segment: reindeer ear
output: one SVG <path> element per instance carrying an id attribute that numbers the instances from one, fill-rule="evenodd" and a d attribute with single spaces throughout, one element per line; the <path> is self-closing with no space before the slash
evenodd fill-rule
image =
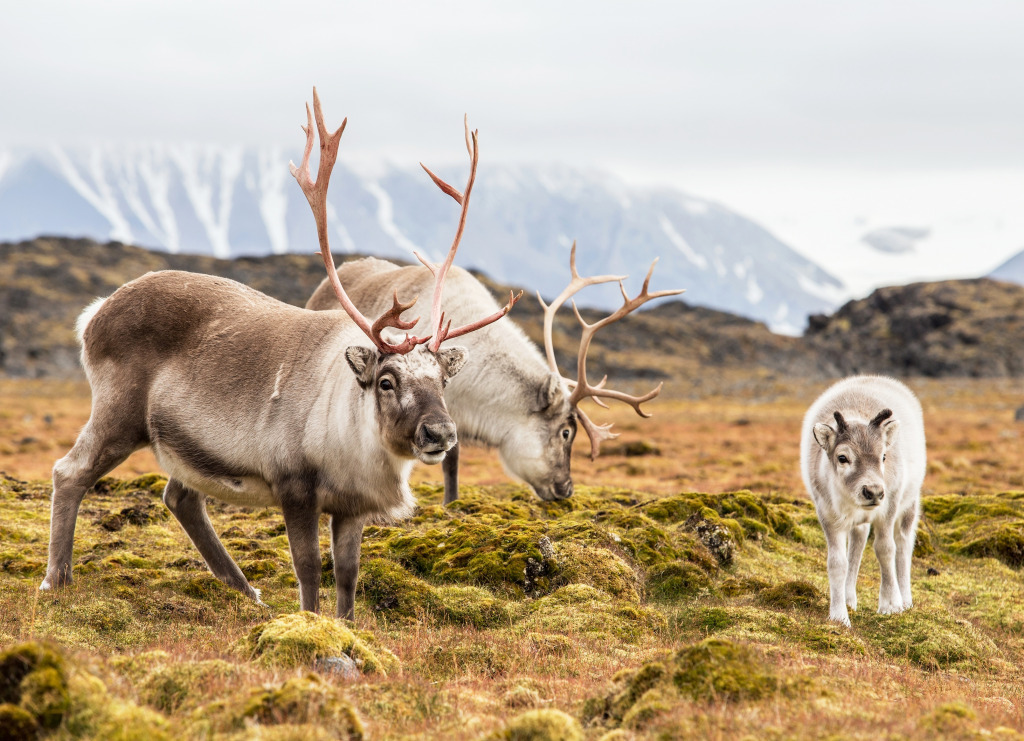
<path id="1" fill-rule="evenodd" d="M 556 402 L 564 397 L 561 375 L 552 372 L 548 377 L 546 384 L 540 388 L 538 396 L 538 405 L 540 411 L 544 411 L 552 407 Z"/>
<path id="2" fill-rule="evenodd" d="M 891 446 L 895 440 L 896 434 L 899 428 L 899 424 L 898 420 L 890 418 L 881 423 L 880 429 L 882 433 L 883 445 L 887 448 Z"/>
<path id="3" fill-rule="evenodd" d="M 834 444 L 837 433 L 832 427 L 824 423 L 816 423 L 813 428 L 813 434 L 816 441 L 823 450 L 829 452 Z"/>
<path id="4" fill-rule="evenodd" d="M 373 382 L 375 374 L 377 350 L 359 346 L 351 346 L 346 349 L 345 354 L 346 359 L 356 376 L 360 387 L 365 389 Z"/>
<path id="5" fill-rule="evenodd" d="M 460 346 L 456 346 L 443 349 L 436 354 L 441 364 L 445 383 L 459 372 L 464 366 L 468 358 L 468 352 L 467 348 Z"/>

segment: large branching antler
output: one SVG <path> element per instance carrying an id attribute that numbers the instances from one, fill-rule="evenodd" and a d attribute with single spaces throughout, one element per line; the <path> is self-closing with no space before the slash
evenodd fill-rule
<path id="1" fill-rule="evenodd" d="M 429 269 L 436 279 L 431 314 L 431 327 L 433 331 L 433 339 L 427 348 L 436 353 L 443 341 L 461 336 L 494 322 L 506 315 L 522 295 L 522 291 L 516 296 L 510 290 L 510 299 L 500 310 L 491 315 L 452 330 L 450 320 L 445 324 L 445 316 L 441 308 L 443 289 L 448 272 L 452 265 L 465 228 L 470 197 L 476 176 L 479 152 L 477 130 L 470 131 L 468 125 L 468 117 L 464 117 L 466 145 L 471 161 L 470 174 L 464 192 L 460 192 L 435 174 L 421 162 L 421 166 L 440 189 L 455 200 L 462 207 L 455 237 L 445 260 L 439 265 L 430 262 L 417 252 L 413 254 Z"/>
<path id="2" fill-rule="evenodd" d="M 315 219 L 321 254 L 332 286 L 342 306 L 355 322 L 382 353 L 401 354 L 408 353 L 417 345 L 427 342 L 431 337 L 412 337 L 407 334 L 405 340 L 396 345 L 386 342 L 380 334 L 385 327 L 393 327 L 403 331 L 411 329 L 418 320 L 406 321 L 400 318 L 401 313 L 414 306 L 416 299 L 406 304 L 401 303 L 395 292 L 393 307 L 372 323 L 358 310 L 345 291 L 338 276 L 330 249 L 327 223 L 326 198 L 331 173 L 336 161 L 341 137 L 347 124 L 347 117 L 333 134 L 325 126 L 321 103 L 315 86 L 313 92 L 313 111 L 306 105 L 307 125 L 302 127 L 307 136 L 302 162 L 298 167 L 289 161 L 289 168 L 308 200 Z M 313 181 L 310 170 L 310 158 L 314 142 L 314 112 L 317 133 L 320 145 L 320 154 L 317 178 Z"/>
<path id="3" fill-rule="evenodd" d="M 623 305 L 612 314 L 592 324 L 587 323 L 582 317 L 574 300 L 572 304 L 575 314 L 583 329 L 578 354 L 576 380 L 562 378 L 573 390 L 569 398 L 570 404 L 576 408 L 577 415 L 591 442 L 591 459 L 598 457 L 601 442 L 618 437 L 616 433 L 609 432 L 612 425 L 595 425 L 579 407 L 579 403 L 586 398 L 591 398 L 600 406 L 608 408 L 602 399 L 612 399 L 631 405 L 640 417 L 651 417 L 641 408 L 642 404 L 658 396 L 662 387 L 662 383 L 644 395 L 631 395 L 605 387 L 607 376 L 596 384 L 591 384 L 587 378 L 586 367 L 587 354 L 594 335 L 602 328 L 621 319 L 644 304 L 654 299 L 684 293 L 683 289 L 649 292 L 649 285 L 657 259 L 652 264 L 646 276 L 640 293 L 632 299 L 627 295 L 623 282 L 625 276 L 597 276 L 584 278 L 579 275 L 575 265 L 576 245 L 574 241 L 570 256 L 571 282 L 549 306 L 538 294 L 538 298 L 544 309 L 544 338 L 548 361 L 553 372 L 560 373 L 555 359 L 552 334 L 555 311 L 585 286 L 618 281 L 623 298 Z"/>

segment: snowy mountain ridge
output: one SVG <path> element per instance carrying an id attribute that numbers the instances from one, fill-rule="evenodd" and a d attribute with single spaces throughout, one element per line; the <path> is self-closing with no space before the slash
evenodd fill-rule
<path id="1" fill-rule="evenodd" d="M 560 166 L 486 165 L 479 172 L 459 262 L 481 270 L 501 281 L 532 286 L 547 296 L 558 293 L 568 278 L 568 247 L 578 240 L 580 273 L 629 273 L 629 290 L 636 291 L 652 260 L 661 257 L 653 281 L 654 288 L 685 287 L 688 301 L 765 321 L 775 331 L 798 333 L 809 314 L 832 310 L 847 296 L 840 282 L 753 222 L 716 203 L 669 189 L 631 188 L 610 174 Z M 302 153 L 281 148 L 152 143 L 126 146 L 100 145 L 78 149 L 59 147 L 22 151 L 0 149 L 0 242 L 49 234 L 109 239 L 174 252 L 200 253 L 220 257 L 317 251 L 317 238 L 307 202 L 288 172 L 288 159 L 298 160 Z M 443 255 L 454 233 L 458 209 L 419 169 L 390 166 L 351 167 L 340 161 L 334 172 L 327 211 L 334 252 L 361 252 L 409 260 L 416 249 L 436 258 Z M 605 287 L 585 299 L 592 305 L 614 307 L 620 300 L 617 288 Z M 454 166 L 438 173 L 458 186 L 466 176 L 465 167 Z"/>

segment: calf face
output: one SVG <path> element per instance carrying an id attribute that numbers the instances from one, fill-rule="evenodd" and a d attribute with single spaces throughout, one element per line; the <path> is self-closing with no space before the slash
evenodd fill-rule
<path id="1" fill-rule="evenodd" d="M 885 480 L 885 466 L 886 452 L 893 442 L 898 426 L 897 420 L 891 418 L 892 411 L 884 408 L 869 422 L 847 421 L 839 411 L 834 412 L 836 427 L 823 423 L 816 424 L 813 429 L 815 439 L 826 454 L 834 472 L 837 486 L 850 505 L 866 509 L 872 509 L 881 505 L 886 495 Z"/>
<path id="2" fill-rule="evenodd" d="M 355 346 L 347 349 L 346 357 L 362 389 L 372 391 L 383 442 L 390 451 L 402 457 L 416 458 L 427 464 L 439 463 L 457 442 L 456 426 L 449 415 L 443 397 L 444 386 L 464 365 L 467 353 L 462 347 L 447 348 L 434 353 L 420 347 L 405 355 L 379 353 L 373 349 Z"/>

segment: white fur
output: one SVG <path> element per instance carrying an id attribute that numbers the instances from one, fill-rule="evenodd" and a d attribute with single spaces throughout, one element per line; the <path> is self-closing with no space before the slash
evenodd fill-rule
<path id="1" fill-rule="evenodd" d="M 911 607 L 910 566 L 920 507 L 920 491 L 926 470 L 926 447 L 922 410 L 917 398 L 905 385 L 895 379 L 878 376 L 855 376 L 840 381 L 827 390 L 812 404 L 804 418 L 801 439 L 801 469 L 805 485 L 813 500 L 827 541 L 830 590 L 830 620 L 850 626 L 848 608 L 857 608 L 856 584 L 862 553 L 869 529 L 873 526 L 881 579 L 879 613 L 899 612 Z M 829 442 L 820 424 L 835 429 L 834 411 L 839 411 L 849 424 L 866 424 L 884 408 L 891 409 L 893 422 L 885 433 L 889 439 L 879 481 L 884 481 L 885 493 L 880 505 L 870 509 L 857 502 L 857 492 L 850 492 L 838 472 L 839 464 L 832 461 L 823 446 Z M 819 440 L 815 438 L 815 425 L 819 425 Z"/>
<path id="2" fill-rule="evenodd" d="M 84 341 L 84 335 L 88 325 L 107 299 L 103 296 L 92 301 L 81 313 L 78 317 L 75 324 L 75 331 L 79 344 L 82 345 Z"/>

